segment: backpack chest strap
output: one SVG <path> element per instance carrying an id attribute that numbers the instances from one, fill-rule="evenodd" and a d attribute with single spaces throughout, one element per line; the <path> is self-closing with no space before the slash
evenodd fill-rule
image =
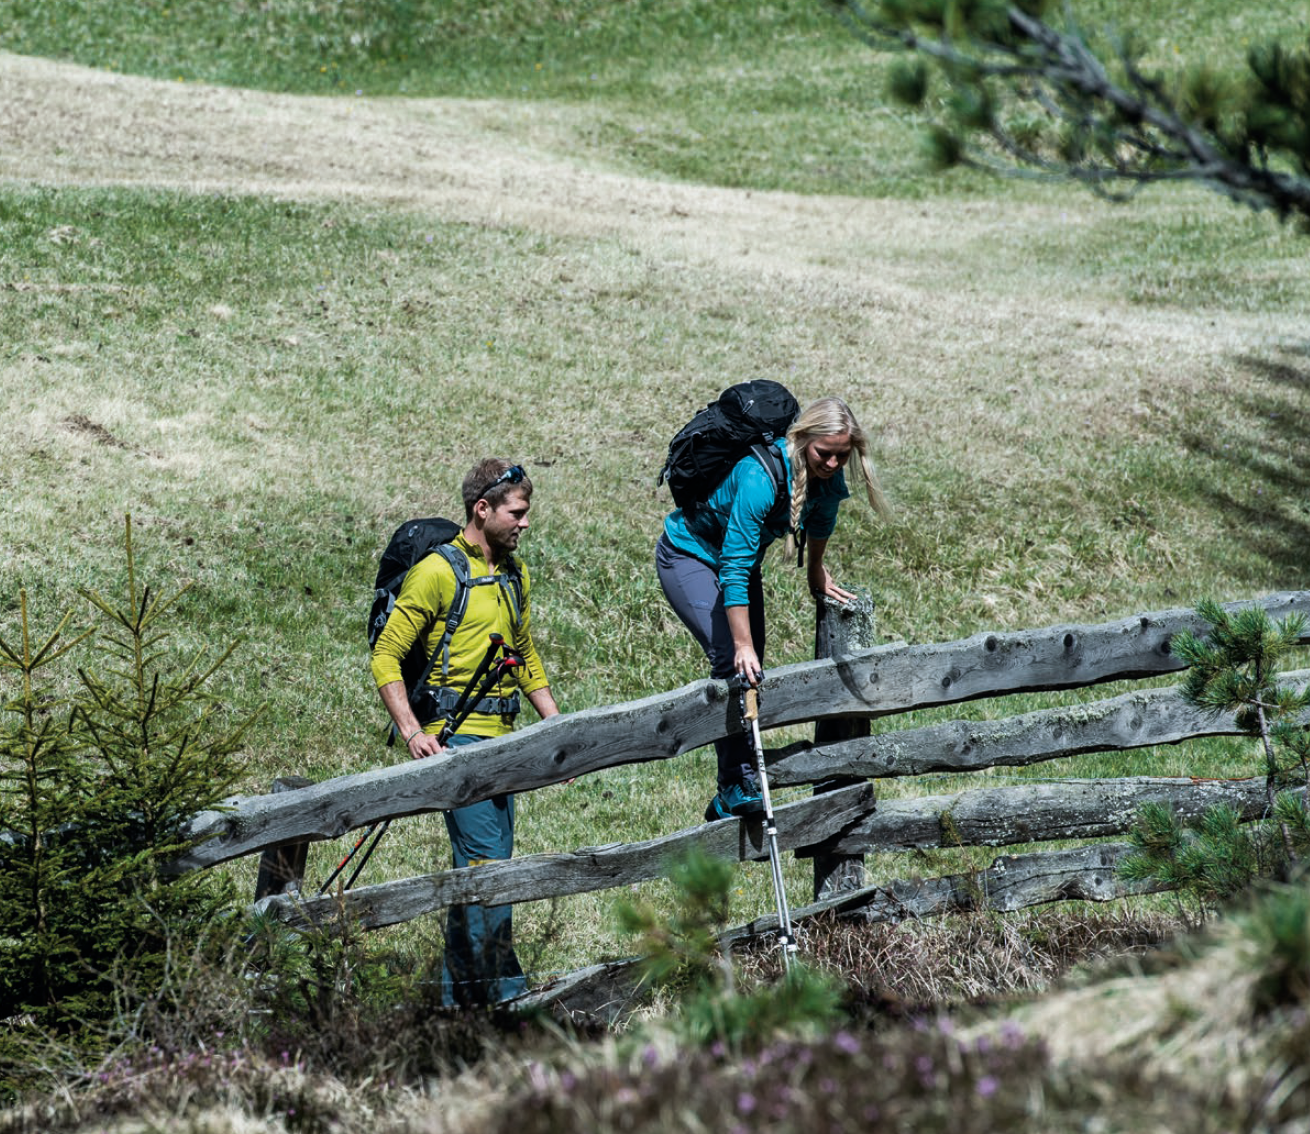
<path id="1" fill-rule="evenodd" d="M 455 589 L 446 618 L 442 636 L 430 659 L 419 687 L 425 685 L 437 656 L 441 657 L 443 680 L 448 676 L 451 640 L 467 610 L 469 593 L 474 586 L 497 584 L 504 588 L 509 598 L 516 628 L 522 620 L 522 589 L 521 576 L 516 562 L 511 556 L 506 562 L 506 572 L 474 577 L 470 573 L 468 557 L 461 549 L 451 543 L 435 548 L 435 553 L 440 555 L 451 566 L 455 581 Z"/>

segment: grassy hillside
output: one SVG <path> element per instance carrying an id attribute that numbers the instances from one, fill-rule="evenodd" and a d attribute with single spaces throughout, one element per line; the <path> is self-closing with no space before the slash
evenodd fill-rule
<path id="1" fill-rule="evenodd" d="M 524 460 L 540 489 L 525 550 L 536 581 L 540 643 L 565 710 L 637 697 L 700 677 L 697 652 L 665 607 L 649 561 L 667 499 L 653 484 L 669 434 L 727 383 L 764 373 L 786 379 L 803 399 L 840 391 L 877 435 L 876 455 L 899 518 L 881 526 L 860 506 L 845 509 L 832 551 L 837 576 L 876 594 L 884 634 L 920 641 L 1260 594 L 1304 585 L 1310 530 L 1303 451 L 1310 372 L 1303 319 L 1310 295 L 1304 238 L 1201 192 L 1156 192 L 1118 209 L 1069 189 L 922 175 L 912 121 L 880 100 L 879 62 L 812 6 L 690 3 L 86 4 L 0 0 L 0 47 L 189 86 L 205 82 L 321 96 L 325 114 L 352 100 L 441 158 L 426 125 L 448 114 L 476 124 L 471 148 L 487 160 L 541 161 L 546 192 L 558 158 L 581 174 L 622 172 L 635 205 L 660 218 L 648 230 L 588 223 L 590 210 L 562 193 L 546 221 L 474 222 L 426 202 L 319 192 L 316 180 L 340 166 L 367 185 L 362 131 L 249 190 L 180 188 L 206 158 L 176 154 L 167 189 L 106 184 L 159 137 L 119 132 L 104 168 L 72 174 L 58 105 L 40 109 L 50 123 L 0 154 L 0 373 L 8 411 L 0 427 L 0 632 L 11 633 L 21 585 L 48 626 L 84 586 L 115 586 L 124 513 L 133 514 L 139 562 L 161 579 L 192 581 L 177 646 L 244 639 L 225 694 L 239 711 L 266 700 L 270 713 L 248 756 L 251 789 L 291 771 L 322 778 L 394 758 L 378 744 L 383 716 L 367 679 L 362 624 L 378 550 L 407 516 L 455 510 L 459 476 L 486 451 Z M 711 787 L 710 761 L 698 754 L 541 792 L 523 803 L 521 852 L 644 838 L 696 822 Z M 1138 19 L 1160 54 L 1227 53 L 1256 29 L 1285 27 L 1284 5 L 1207 5 L 1177 30 L 1166 4 L 1088 6 L 1088 19 Z M 570 967 L 625 948 L 609 927 L 609 895 L 525 913 L 522 936 L 547 940 L 534 972 Z M 778 559 L 768 568 L 772 662 L 805 658 L 812 629 L 801 579 Z M 446 862 L 439 821 L 400 823 L 369 872 L 391 878 Z M 1234 745 L 1095 766 L 1160 771 L 1236 768 Z M 707 188 L 666 206 L 663 186 L 634 174 L 743 189 L 726 199 Z M 744 883 L 740 918 L 770 906 L 763 878 Z M 161 89 L 125 80 L 116 90 L 150 105 Z M 410 105 L 398 95 L 460 99 L 449 108 Z M 221 137 L 226 117 L 188 121 Z M 267 102 L 269 130 L 290 104 Z M 311 877 L 337 852 L 316 848 Z M 908 871 L 889 855 L 881 875 Z"/>
<path id="2" fill-rule="evenodd" d="M 146 0 L 142 3 L 0 0 L 0 48 L 170 81 L 355 98 L 387 96 L 485 98 L 549 104 L 569 149 L 640 172 L 750 188 L 910 196 L 991 192 L 974 177 L 922 178 L 914 120 L 883 99 L 883 61 L 854 39 L 820 0 L 778 0 L 756 4 L 700 0 L 387 0 L 383 2 L 308 0 L 213 4 L 197 0 Z M 1262 3 L 1234 7 L 1219 0 L 1189 4 L 1185 26 L 1169 4 L 1082 0 L 1075 13 L 1091 33 L 1111 35 L 1130 29 L 1141 37 L 1149 62 L 1170 68 L 1202 59 L 1236 67 L 1254 40 L 1304 36 L 1304 19 L 1294 6 Z"/>

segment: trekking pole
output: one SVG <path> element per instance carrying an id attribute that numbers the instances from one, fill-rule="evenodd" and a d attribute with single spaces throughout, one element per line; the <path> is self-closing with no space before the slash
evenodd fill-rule
<path id="1" fill-rule="evenodd" d="M 779 922 L 779 946 L 782 951 L 785 972 L 790 970 L 792 955 L 797 949 L 797 941 L 793 932 L 788 903 L 785 891 L 775 818 L 773 811 L 758 723 L 758 690 L 743 681 L 740 690 L 742 720 L 744 728 L 748 723 L 752 738 L 763 805 L 764 827 L 768 848 Z"/>
<path id="2" fill-rule="evenodd" d="M 471 696 L 474 687 L 493 665 L 496 652 L 504 647 L 503 636 L 492 632 L 488 648 L 457 702 L 446 715 L 446 720 L 437 738 L 444 747 L 445 742 L 469 714 L 494 680 L 485 680 L 476 698 Z M 338 864 L 319 889 L 318 895 L 323 896 L 375 831 L 377 835 L 344 885 L 345 890 L 351 887 L 390 825 L 391 819 L 370 825 Z M 521 664 L 521 660 L 506 650 L 506 655 L 515 657 L 515 664 Z"/>
<path id="3" fill-rule="evenodd" d="M 498 650 L 505 649 L 508 656 L 508 650 L 501 635 L 493 632 L 489 636 L 489 645 L 470 680 L 455 704 L 446 714 L 446 718 L 438 737 L 439 742 L 444 746 L 446 741 L 455 731 L 472 710 L 470 706 L 476 704 L 493 682 L 486 682 L 475 697 L 472 692 L 478 683 L 491 668 Z"/>
<path id="4" fill-rule="evenodd" d="M 443 747 L 457 729 L 496 683 L 503 677 L 506 671 L 524 663 L 522 658 L 506 649 L 505 655 L 482 676 L 482 685 L 478 687 L 477 694 L 470 697 L 469 693 L 480 673 L 475 672 L 457 703 L 458 711 L 452 710 L 447 715 L 438 735 L 438 740 Z M 364 854 L 346 881 L 346 890 L 350 889 L 373 853 L 393 821 L 386 820 Z M 503 644 L 499 634 L 494 634 L 490 637 L 495 639 L 487 651 L 483 664 L 490 660 L 495 650 Z M 479 664 L 478 671 L 483 668 Z M 364 839 L 369 836 L 365 832 Z M 360 848 L 356 844 L 355 851 Z M 352 849 L 351 856 L 356 853 Z"/>
<path id="5" fill-rule="evenodd" d="M 494 685 L 503 677 L 506 670 L 522 664 L 522 658 L 509 652 L 506 647 L 505 655 L 488 670 L 482 678 L 482 682 L 475 695 L 471 696 L 472 680 L 459 701 L 460 708 L 458 713 L 452 710 L 438 736 L 439 742 L 444 746 L 446 742 Z M 351 888 L 392 821 L 388 819 L 381 826 L 376 837 L 368 848 L 345 884 L 345 889 Z M 494 641 L 486 656 L 489 660 L 496 648 L 503 644 L 499 635 L 492 634 Z"/>

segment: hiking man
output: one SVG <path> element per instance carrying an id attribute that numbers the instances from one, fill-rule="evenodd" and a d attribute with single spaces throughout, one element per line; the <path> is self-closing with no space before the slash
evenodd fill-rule
<path id="1" fill-rule="evenodd" d="M 522 659 L 522 665 L 507 669 L 445 743 L 451 747 L 509 734 L 523 694 L 543 719 L 559 713 L 531 636 L 528 571 L 514 557 L 520 536 L 527 528 L 533 485 L 521 466 L 500 458 L 485 458 L 472 468 L 461 484 L 467 524 L 450 545 L 467 558 L 470 580 L 465 611 L 444 649 L 440 646 L 458 581 L 448 554 L 429 554 L 411 567 L 372 652 L 372 673 L 397 732 L 413 760 L 445 752 L 439 737 L 445 717 L 480 670 L 492 634 L 499 634 L 510 652 Z M 512 907 L 452 906 L 447 914 L 442 1003 L 463 1006 L 492 1004 L 525 993 L 527 985 L 512 944 Z M 444 813 L 457 869 L 512 857 L 515 798 L 507 793 Z M 401 662 L 417 642 L 426 657 L 441 649 L 426 684 L 411 698 L 402 678 Z"/>

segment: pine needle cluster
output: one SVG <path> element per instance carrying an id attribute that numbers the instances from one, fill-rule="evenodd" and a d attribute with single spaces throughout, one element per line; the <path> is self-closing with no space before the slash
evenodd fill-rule
<path id="1" fill-rule="evenodd" d="M 1172 653 L 1189 666 L 1179 695 L 1190 704 L 1214 714 L 1232 714 L 1238 726 L 1257 740 L 1266 776 L 1266 810 L 1262 821 L 1248 825 L 1231 805 L 1220 804 L 1208 809 L 1192 826 L 1185 825 L 1169 806 L 1143 806 L 1130 838 L 1137 850 L 1122 863 L 1120 873 L 1129 880 L 1155 880 L 1196 897 L 1202 911 L 1221 906 L 1248 889 L 1257 878 L 1284 877 L 1300 868 L 1301 861 L 1310 851 L 1310 820 L 1306 793 L 1309 787 L 1307 712 L 1310 707 L 1310 688 L 1297 688 L 1282 681 L 1282 666 L 1301 642 L 1308 620 L 1296 614 L 1277 623 L 1259 606 L 1228 610 L 1207 599 L 1196 608 L 1210 628 L 1204 636 L 1184 632 L 1173 638 Z"/>
<path id="2" fill-rule="evenodd" d="M 1251 47 L 1244 72 L 1234 75 L 1197 62 L 1170 74 L 1150 60 L 1139 38 L 1126 31 L 1093 38 L 1051 0 L 828 0 L 855 33 L 879 51 L 900 51 L 905 57 L 891 72 L 889 92 L 903 104 L 936 108 L 925 142 L 929 158 L 938 166 L 966 165 L 1003 172 L 1074 180 L 1111 199 L 1123 199 L 1150 182 L 1194 181 L 1251 207 L 1310 224 L 1310 43 L 1290 46 L 1274 40 Z"/>

